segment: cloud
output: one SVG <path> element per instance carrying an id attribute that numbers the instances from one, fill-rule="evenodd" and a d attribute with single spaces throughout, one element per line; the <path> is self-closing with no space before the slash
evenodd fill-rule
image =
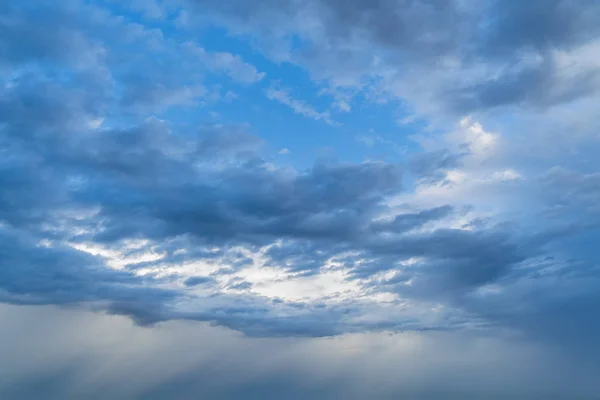
<path id="1" fill-rule="evenodd" d="M 63 305 L 84 304 L 89 308 L 96 308 L 114 310 L 121 314 L 130 315 L 140 323 L 154 322 L 161 319 L 160 315 L 164 310 L 165 302 L 178 296 L 175 292 L 149 287 L 144 284 L 148 281 L 126 272 L 117 271 L 106 267 L 99 259 L 87 253 L 75 250 L 71 247 L 46 241 L 37 241 L 26 232 L 22 232 L 11 228 L 3 227 L 0 234 L 2 238 L 2 247 L 0 251 L 0 262 L 4 267 L 0 287 L 0 298 L 2 302 L 14 304 L 46 304 Z M 141 310 L 134 310 L 137 304 Z M 124 304 L 128 304 L 126 308 L 120 307 Z"/>
<path id="2" fill-rule="evenodd" d="M 268 46 L 287 49 L 287 59 L 307 68 L 316 80 L 326 80 L 334 87 L 351 87 L 365 89 L 365 81 L 372 91 L 409 100 L 420 111 L 430 114 L 441 111 L 461 114 L 515 105 L 545 108 L 598 94 L 598 65 L 593 63 L 585 49 L 597 40 L 599 32 L 594 22 L 600 13 L 600 8 L 593 2 L 572 2 L 564 0 L 534 1 L 519 5 L 494 1 L 488 1 L 468 6 L 462 1 L 361 1 L 315 0 L 302 4 L 292 1 L 276 2 L 262 1 L 251 8 L 238 1 L 228 5 L 218 5 L 211 1 L 189 0 L 183 4 L 212 12 L 213 22 L 228 26 L 231 31 L 243 35 L 257 35 Z M 303 44 L 299 47 L 287 44 L 286 38 L 295 34 Z"/>
<path id="3" fill-rule="evenodd" d="M 278 101 L 291 108 L 296 113 L 318 121 L 323 121 L 332 126 L 339 125 L 336 121 L 332 120 L 329 111 L 320 112 L 314 109 L 312 106 L 301 100 L 292 98 L 287 90 L 283 89 L 278 89 L 272 87 L 266 90 L 266 95 L 269 99 Z"/>
<path id="4" fill-rule="evenodd" d="M 165 34 L 162 30 L 146 26 L 116 14 L 98 4 L 75 0 L 58 4 L 48 1 L 43 1 L 35 6 L 13 3 L 7 4 L 2 11 L 2 55 L 0 64 L 7 76 L 20 75 L 35 68 L 53 67 L 68 73 L 76 86 L 112 97 L 115 90 L 121 91 L 118 111 L 121 115 L 159 113 L 173 107 L 198 105 L 229 97 L 226 90 L 222 95 L 219 86 L 214 85 L 211 78 L 224 75 L 232 81 L 247 85 L 260 81 L 266 75 L 237 55 L 226 52 L 210 52 L 189 40 L 182 41 Z M 143 4 L 144 10 L 157 17 L 160 9 L 165 15 L 169 12 L 157 3 Z M 105 105 L 100 96 L 96 96 L 94 108 L 100 111 Z M 28 67 L 15 73 L 14 67 Z"/>
<path id="5" fill-rule="evenodd" d="M 46 2 L 41 4 L 39 8 L 25 5 L 20 7 L 12 3 L 4 4 L 2 10 L 3 19 L 0 27 L 1 33 L 2 53 L 0 59 L 3 67 L 15 63 L 44 62 L 70 62 L 77 63 L 92 55 L 97 48 L 84 36 L 77 33 L 78 17 L 70 7 L 60 8 L 50 7 Z M 51 19 L 60 23 L 60 29 L 51 29 Z"/>
<path id="6" fill-rule="evenodd" d="M 443 206 L 427 210 L 422 211 L 415 213 L 404 214 L 396 215 L 393 220 L 382 222 L 377 221 L 374 223 L 372 228 L 376 231 L 388 231 L 398 233 L 406 232 L 422 226 L 430 221 L 437 221 L 447 216 L 453 212 L 452 207 L 448 206 Z"/>
<path id="7" fill-rule="evenodd" d="M 186 42 L 181 45 L 189 54 L 198 59 L 212 70 L 217 71 L 222 71 L 228 75 L 233 79 L 242 83 L 249 84 L 255 83 L 261 80 L 265 77 L 265 73 L 257 71 L 256 67 L 243 61 L 242 57 L 226 52 L 222 52 L 212 53 L 208 52 L 203 48 L 196 45 L 192 42 Z"/>
<path id="8" fill-rule="evenodd" d="M 461 156 L 451 152 L 447 149 L 435 150 L 416 154 L 411 157 L 410 164 L 411 170 L 419 179 L 431 182 L 438 182 L 446 179 L 448 171 L 455 169 L 460 166 L 460 160 Z"/>
<path id="9" fill-rule="evenodd" d="M 493 309 L 485 309 L 487 298 L 472 304 L 474 294 L 490 285 L 503 285 L 542 252 L 546 243 L 565 234 L 557 230 L 513 231 L 501 225 L 482 224 L 466 229 L 443 225 L 460 213 L 448 204 L 407 213 L 395 210 L 388 201 L 403 191 L 403 166 L 380 162 L 347 163 L 321 160 L 305 170 L 277 167 L 263 160 L 260 141 L 243 126 L 212 125 L 180 128 L 154 118 L 124 127 L 89 126 L 95 95 L 56 84 L 45 84 L 39 75 L 36 79 L 16 80 L 1 93 L 4 104 L 2 139 L 10 156 L 2 160 L 2 201 L 11 212 L 1 215 L 11 232 L 22 232 L 26 244 L 10 245 L 3 250 L 4 260 L 14 266 L 4 281 L 4 301 L 44 304 L 90 303 L 109 312 L 130 315 L 142 325 L 170 319 L 209 320 L 254 336 L 326 336 L 367 330 L 446 329 L 481 318 L 488 322 L 496 320 Z M 358 285 L 346 304 L 326 299 L 324 303 L 282 301 L 252 293 L 260 288 L 261 282 L 252 282 L 246 270 L 256 264 L 277 271 L 285 281 L 296 275 L 320 277 L 339 267 L 343 279 Z M 168 276 L 156 275 L 157 271 L 200 262 L 216 262 L 221 267 L 230 265 L 235 275 L 253 285 L 199 285 L 200 292 L 189 294 L 177 288 Z M 162 256 L 128 264 L 126 271 L 109 270 L 101 259 L 68 246 L 89 243 L 125 251 L 129 240 L 148 241 L 144 248 Z M 413 323 L 418 306 L 394 315 L 382 312 L 376 295 L 392 295 L 392 305 L 407 301 L 448 304 L 448 314 L 426 312 Z M 198 270 L 185 273 L 187 287 L 221 278 Z M 433 169 L 449 168 L 447 153 L 434 153 Z M 445 318 L 455 314 L 462 308 L 476 315 L 462 315 L 450 324 Z M 33 277 L 46 276 L 37 270 L 47 264 L 53 273 L 41 282 Z M 240 247 L 249 253 L 251 262 L 233 255 Z M 35 248 L 40 240 L 54 243 L 50 248 Z M 485 132 L 478 129 L 470 140 L 477 142 Z M 470 146 L 478 158 L 485 147 Z M 79 289 L 66 296 L 65 288 L 74 285 Z M 71 271 L 62 265 L 82 268 Z"/>
<path id="10" fill-rule="evenodd" d="M 214 279 L 213 279 L 209 277 L 196 276 L 194 277 L 190 277 L 185 280 L 184 283 L 187 287 L 201 285 L 214 282 Z"/>
<path id="11" fill-rule="evenodd" d="M 0 320 L 0 353 L 7 362 L 0 366 L 0 398 L 259 398 L 590 399 L 598 394 L 600 258 L 596 249 L 600 237 L 597 115 L 598 69 L 598 6 L 592 1 L 485 2 L 397 0 L 228 1 L 181 0 L 131 3 L 66 1 L 0 4 Z M 299 139 L 289 137 L 289 112 L 264 120 L 253 112 L 266 102 L 342 129 L 316 124 Z M 293 96 L 291 87 L 306 99 L 331 96 L 331 110 L 323 110 Z M 338 157 L 311 158 L 310 154 L 322 143 L 332 144 Z M 410 124 L 393 126 L 397 107 L 410 114 Z M 371 152 L 383 148 L 392 156 L 374 161 Z M 282 82 L 264 82 L 277 75 Z"/>
<path id="12" fill-rule="evenodd" d="M 162 2 L 155 0 L 145 1 L 139 0 L 134 0 L 131 4 L 131 8 L 141 13 L 145 18 L 151 19 L 163 19 L 165 16 L 165 10 L 163 7 Z"/>
<path id="13" fill-rule="evenodd" d="M 221 328 L 178 322 L 169 322 L 150 329 L 133 326 L 124 318 L 45 307 L 20 308 L 2 305 L 0 314 L 5 322 L 0 328 L 0 351 L 11 363 L 10 367 L 3 365 L 0 376 L 0 395 L 6 399 L 35 399 L 41 396 L 48 399 L 105 398 L 191 399 L 200 396 L 224 399 L 237 399 L 249 396 L 268 399 L 280 398 L 357 399 L 373 396 L 382 399 L 409 397 L 431 400 L 492 398 L 537 399 L 592 399 L 597 392 L 597 370 L 576 362 L 569 356 L 530 342 L 504 336 L 458 335 L 454 332 L 429 332 L 397 334 L 359 334 L 323 339 L 250 339 Z M 45 332 L 45 340 L 39 340 L 39 332 Z M 80 335 L 85 326 L 86 335 Z M 368 366 L 363 362 L 368 357 Z"/>
<path id="14" fill-rule="evenodd" d="M 204 124 L 186 116 L 186 107 L 196 108 L 221 91 L 205 81 L 205 73 L 248 85 L 264 80 L 264 74 L 231 52 L 212 53 L 195 44 L 120 17 L 103 7 L 73 2 L 58 5 L 47 2 L 41 7 L 2 5 L 3 68 L 8 71 L 0 87 L 0 217 L 5 246 L 1 246 L 2 263 L 9 266 L 1 282 L 3 302 L 70 305 L 128 315 L 142 325 L 177 319 L 208 321 L 254 336 L 328 336 L 367 331 L 452 330 L 499 326 L 544 339 L 552 318 L 576 328 L 563 331 L 569 345 L 577 348 L 577 330 L 598 333 L 593 313 L 572 311 L 598 302 L 591 285 L 598 279 L 593 243 L 597 240 L 597 169 L 594 163 L 584 164 L 565 153 L 537 166 L 517 151 L 519 131 L 488 132 L 477 119 L 466 119 L 442 134 L 413 137 L 424 151 L 403 162 L 319 160 L 292 167 L 279 166 L 263 155 L 263 141 L 245 124 Z M 552 2 L 538 22 L 526 6 L 514 6 L 505 17 L 499 2 L 466 9 L 457 2 L 345 2 L 317 0 L 308 3 L 288 2 L 231 3 L 201 2 L 237 34 L 257 31 L 257 41 L 294 34 L 299 41 L 290 59 L 332 85 L 377 92 L 377 84 L 386 85 L 386 91 L 412 98 L 419 84 L 444 112 L 462 113 L 510 105 L 542 106 L 578 100 L 596 93 L 593 78 L 590 85 L 573 84 L 595 74 L 588 15 L 595 15 L 596 5 L 581 13 L 580 4 Z M 267 96 L 310 118 L 336 124 L 329 115 L 273 86 Z M 495 38 L 507 25 L 531 25 L 516 37 Z M 589 134 L 576 140 L 594 154 Z M 316 289 L 305 294 L 301 287 L 314 284 Z M 490 22 L 486 31 L 473 20 Z M 393 66 L 404 59 L 403 72 Z"/>
<path id="15" fill-rule="evenodd" d="M 62 95 L 60 103 L 50 102 L 46 91 L 29 92 L 30 81 L 16 81 L 3 95 L 16 111 L 2 115 L 4 140 L 11 145 L 12 158 L 5 159 L 3 197 L 13 211 L 3 218 L 11 227 L 64 246 L 70 243 L 92 243 L 120 248 L 129 240 L 147 240 L 163 256 L 140 263 L 139 269 L 156 265 L 217 258 L 224 262 L 223 256 L 240 246 L 264 253 L 265 262 L 287 273 L 321 274 L 327 262 L 348 252 L 356 253 L 346 260 L 348 273 L 366 279 L 406 259 L 424 256 L 435 277 L 437 268 L 449 270 L 451 290 L 471 290 L 502 276 L 525 257 L 510 237 L 498 232 L 467 232 L 437 229 L 430 233 L 417 231 L 427 224 L 450 216 L 451 206 L 396 216 L 389 221 L 374 222 L 387 208 L 386 199 L 402 190 L 402 166 L 379 162 L 345 163 L 333 161 L 318 162 L 306 171 L 275 167 L 263 160 L 259 152 L 261 141 L 240 127 L 209 126 L 189 131 L 177 131 L 165 122 L 150 119 L 138 125 L 121 128 L 92 128 L 87 121 L 78 90 L 51 91 L 54 99 Z M 209 320 L 255 335 L 329 335 L 348 330 L 372 329 L 370 323 L 337 324 L 347 312 L 334 305 L 320 310 L 309 303 L 295 309 L 294 317 L 283 318 L 269 300 L 248 294 L 237 296 L 217 292 L 211 300 L 189 299 L 194 308 L 175 308 L 171 297 L 159 298 L 157 307 L 152 298 L 127 301 L 117 293 L 106 298 L 109 312 L 132 314 L 140 322 L 174 318 Z M 12 295 L 36 295 L 34 284 L 28 294 L 26 285 L 15 287 L 27 269 L 7 280 L 6 290 Z M 62 282 L 47 280 L 48 294 L 40 302 L 59 303 Z M 80 285 L 82 299 L 72 298 L 71 303 L 97 297 L 95 286 Z M 189 237 L 196 252 L 181 254 L 190 244 L 177 239 Z M 376 265 L 381 258 L 389 258 L 393 263 Z M 234 268 L 244 268 L 249 264 L 235 262 Z M 21 170 L 21 179 L 8 179 Z M 174 247 L 161 247 L 163 243 L 175 243 Z M 35 137 L 36 147 L 26 145 Z M 114 279 L 130 279 L 128 273 Z M 362 304 L 352 312 L 362 312 Z M 199 282 L 190 276 L 188 283 Z M 135 273 L 135 264 L 127 268 Z M 283 306 L 294 310 L 293 304 Z"/>

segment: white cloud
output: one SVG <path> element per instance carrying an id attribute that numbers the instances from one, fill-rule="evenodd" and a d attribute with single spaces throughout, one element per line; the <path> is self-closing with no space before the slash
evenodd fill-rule
<path id="1" fill-rule="evenodd" d="M 338 100 L 333 103 L 333 106 L 338 110 L 342 112 L 350 112 L 352 109 L 351 105 L 345 100 Z"/>
<path id="2" fill-rule="evenodd" d="M 269 99 L 278 101 L 283 104 L 291 108 L 294 112 L 319 121 L 322 121 L 330 125 L 335 126 L 340 124 L 332 119 L 328 111 L 320 112 L 304 101 L 292 98 L 289 91 L 272 87 L 266 90 L 266 94 Z"/>
<path id="3" fill-rule="evenodd" d="M 162 5 L 156 0 L 133 0 L 131 3 L 131 8 L 142 13 L 146 18 L 151 19 L 163 19 L 165 16 L 165 11 Z"/>
<path id="4" fill-rule="evenodd" d="M 222 72 L 228 75 L 234 80 L 246 84 L 256 83 L 264 78 L 266 74 L 257 70 L 256 67 L 244 61 L 241 56 L 226 52 L 208 52 L 203 48 L 189 41 L 182 44 L 182 46 L 188 53 L 196 57 L 209 69 L 216 72 Z"/>

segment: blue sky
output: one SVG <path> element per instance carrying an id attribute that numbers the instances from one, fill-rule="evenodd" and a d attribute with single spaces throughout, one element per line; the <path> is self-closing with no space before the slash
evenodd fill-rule
<path id="1" fill-rule="evenodd" d="M 19 368 L 0 367 L 0 398 L 96 398 L 99 387 L 111 387 L 111 398 L 426 398 L 593 399 L 600 391 L 596 377 L 600 373 L 599 262 L 600 140 L 597 113 L 600 91 L 600 3 L 583 0 L 482 1 L 380 0 L 130 0 L 7 1 L 0 8 L 0 314 L 9 323 L 0 328 L 0 348 Z M 173 366 L 169 372 L 151 366 L 163 362 Z M 242 360 L 259 356 L 264 360 L 257 365 Z M 115 387 L 122 375 L 134 377 Z M 118 354 L 129 354 L 126 363 L 120 363 Z"/>

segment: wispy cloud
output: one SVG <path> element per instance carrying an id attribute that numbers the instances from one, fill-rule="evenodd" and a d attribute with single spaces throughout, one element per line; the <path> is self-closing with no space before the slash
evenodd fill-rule
<path id="1" fill-rule="evenodd" d="M 288 90 L 279 88 L 272 87 L 266 90 L 266 94 L 269 99 L 277 101 L 291 108 L 296 113 L 318 121 L 322 121 L 333 126 L 337 126 L 340 124 L 332 119 L 329 111 L 318 112 L 314 107 L 302 100 L 292 98 L 290 93 Z"/>
<path id="2" fill-rule="evenodd" d="M 241 56 L 226 52 L 208 52 L 203 48 L 189 41 L 182 44 L 182 46 L 188 53 L 197 58 L 210 69 L 217 72 L 221 72 L 226 74 L 236 81 L 247 84 L 255 83 L 261 80 L 265 77 L 265 73 L 257 71 L 256 67 L 244 61 Z"/>

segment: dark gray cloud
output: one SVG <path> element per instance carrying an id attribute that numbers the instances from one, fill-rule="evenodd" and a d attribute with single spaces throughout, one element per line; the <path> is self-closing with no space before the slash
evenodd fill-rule
<path id="1" fill-rule="evenodd" d="M 452 214 L 453 210 L 451 206 L 446 205 L 422 211 L 415 213 L 411 213 L 396 215 L 392 221 L 378 221 L 372 224 L 372 229 L 379 232 L 383 232 L 388 231 L 397 233 L 401 233 L 413 230 L 424 225 L 429 222 L 440 220 Z"/>
<path id="2" fill-rule="evenodd" d="M 252 284 L 250 282 L 244 281 L 242 281 L 229 286 L 231 289 L 240 290 L 245 290 L 250 289 L 252 288 Z"/>
<path id="3" fill-rule="evenodd" d="M 567 48 L 597 38 L 600 30 L 595 22 L 600 15 L 600 8 L 595 1 L 585 0 L 570 1 L 566 0 L 535 0 L 525 3 L 521 3 L 513 1 L 492 1 L 489 11 L 490 21 L 489 31 L 484 40 L 481 51 L 486 52 L 491 56 L 501 56 L 507 53 L 512 53 L 524 48 L 531 48 L 542 51 L 556 49 Z"/>
<path id="4" fill-rule="evenodd" d="M 87 304 L 89 308 L 97 305 L 102 308 L 107 308 L 121 314 L 130 315 L 139 321 L 155 321 L 160 319 L 159 315 L 164 311 L 165 302 L 178 296 L 176 292 L 153 288 L 145 284 L 149 280 L 140 278 L 126 272 L 122 272 L 107 268 L 98 258 L 66 246 L 35 241 L 28 232 L 22 232 L 15 229 L 3 227 L 0 231 L 1 238 L 0 261 L 2 268 L 0 275 L 0 298 L 3 302 L 15 304 L 49 304 L 60 305 Z M 127 303 L 127 308 L 119 306 Z M 136 304 L 141 309 L 135 310 Z"/>
<path id="5" fill-rule="evenodd" d="M 369 1 L 357 0 L 344 1 L 338 0 L 313 0 L 306 2 L 299 2 L 292 0 L 268 0 L 258 2 L 252 6 L 241 0 L 219 3 L 202 0 L 191 0 L 183 3 L 197 6 L 199 10 L 211 10 L 228 22 L 238 24 L 237 29 L 248 29 L 269 30 L 273 33 L 290 28 L 301 30 L 307 40 L 324 40 L 325 45 L 341 46 L 348 38 L 362 40 L 367 39 L 384 45 L 418 53 L 438 54 L 447 52 L 458 46 L 462 28 L 462 17 L 468 15 L 466 11 L 459 8 L 456 1 L 386 0 Z M 310 32 L 302 31 L 303 17 L 319 15 L 317 22 L 318 28 L 325 31 L 323 36 L 311 36 Z M 268 22 L 272 24 L 259 27 L 259 22 Z"/>
<path id="6" fill-rule="evenodd" d="M 450 170 L 458 167 L 462 164 L 460 163 L 461 155 L 456 154 L 446 149 L 442 150 L 419 153 L 412 156 L 409 163 L 411 172 L 420 180 L 428 182 L 442 182 L 446 180 L 446 173 Z"/>
<path id="7" fill-rule="evenodd" d="M 214 279 L 209 277 L 197 276 L 193 276 L 195 277 L 190 277 L 185 280 L 184 284 L 189 287 L 192 286 L 196 286 L 205 284 L 214 283 Z"/>

